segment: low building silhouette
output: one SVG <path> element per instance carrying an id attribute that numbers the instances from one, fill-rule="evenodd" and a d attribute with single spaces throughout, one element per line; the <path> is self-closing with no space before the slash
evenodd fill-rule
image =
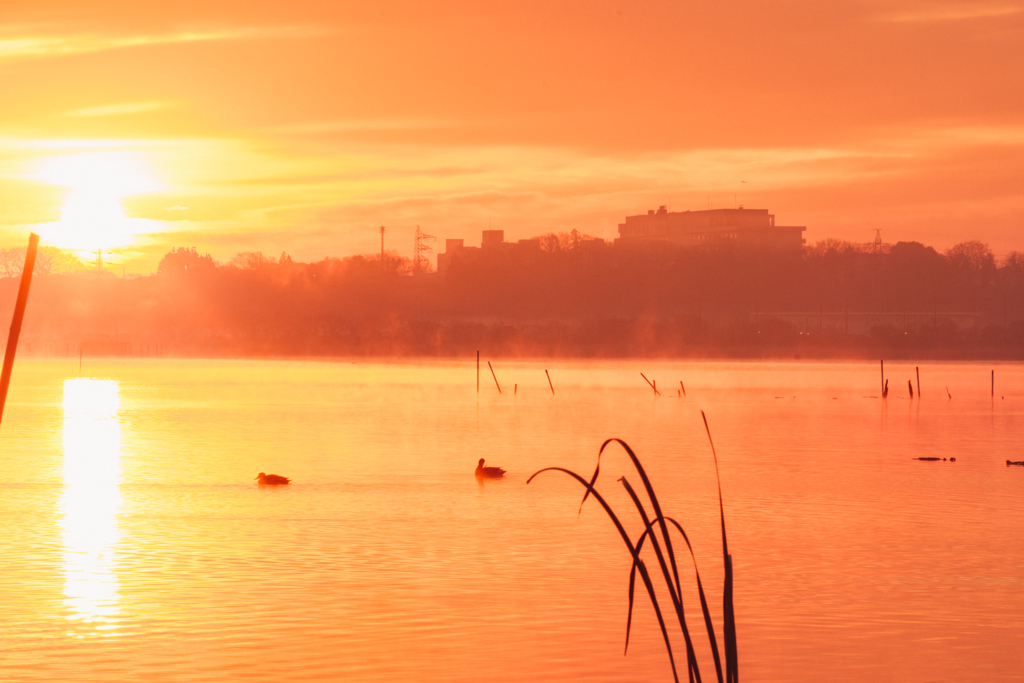
<path id="1" fill-rule="evenodd" d="M 483 230 L 480 248 L 465 246 L 464 239 L 445 239 L 445 252 L 437 253 L 437 272 L 441 274 L 446 273 L 456 259 L 472 259 L 482 257 L 501 255 L 507 257 L 513 257 L 539 254 L 541 250 L 541 243 L 539 238 L 523 239 L 513 242 L 505 242 L 503 230 Z"/>
<path id="2" fill-rule="evenodd" d="M 618 225 L 620 236 L 614 241 L 618 245 L 640 244 L 654 242 L 666 242 L 683 246 L 695 246 L 730 243 L 740 246 L 799 250 L 806 241 L 803 237 L 804 226 L 779 226 L 775 224 L 775 216 L 766 209 L 722 209 L 676 212 L 669 212 L 663 204 L 657 211 L 649 210 L 647 214 L 626 217 L 625 222 Z"/>

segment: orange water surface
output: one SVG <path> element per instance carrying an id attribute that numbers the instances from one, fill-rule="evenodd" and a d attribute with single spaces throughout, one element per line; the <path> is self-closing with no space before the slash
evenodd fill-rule
<path id="1" fill-rule="evenodd" d="M 687 527 L 721 635 L 722 564 L 714 465 L 699 411 L 705 410 L 717 448 L 730 548 L 734 559 L 740 679 L 748 681 L 1023 681 L 1024 467 L 1006 467 L 1005 460 L 1024 460 L 1024 365 L 930 363 L 920 367 L 922 396 L 910 400 L 905 382 L 916 378 L 913 364 L 886 364 L 890 396 L 879 399 L 879 367 L 872 363 L 608 361 L 492 361 L 501 394 L 484 363 L 477 394 L 475 361 L 337 362 L 182 360 L 92 360 L 19 360 L 0 432 L 0 514 L 6 543 L 0 578 L 0 679 L 7 681 L 101 680 L 612 681 L 672 680 L 651 604 L 641 595 L 624 657 L 629 555 L 611 524 L 591 500 L 576 517 L 583 489 L 563 474 L 548 473 L 526 486 L 530 473 L 553 464 L 591 475 L 602 440 L 619 436 L 637 449 L 666 511 Z M 617 477 L 640 483 L 620 449 L 604 456 L 599 484 L 636 538 L 640 528 Z M 683 563 L 684 597 L 704 680 L 715 678 L 689 564 Z M 472 472 L 480 457 L 509 471 L 503 480 L 477 482 Z M 288 487 L 258 487 L 252 479 L 262 470 L 292 477 Z M 639 373 L 657 382 L 658 398 Z M 682 638 L 671 633 L 680 660 Z"/>

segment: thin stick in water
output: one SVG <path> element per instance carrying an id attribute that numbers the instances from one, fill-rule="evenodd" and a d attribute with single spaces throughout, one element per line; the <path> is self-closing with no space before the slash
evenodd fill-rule
<path id="1" fill-rule="evenodd" d="M 916 379 L 917 383 L 917 395 L 919 399 L 921 397 L 920 382 L 919 367 L 915 366 Z"/>
<path id="2" fill-rule="evenodd" d="M 495 374 L 492 366 L 491 365 L 490 361 L 488 361 L 488 366 L 491 372 L 494 379 L 496 385 L 500 394 L 502 393 L 501 389 Z"/>
<path id="3" fill-rule="evenodd" d="M 881 380 L 881 387 L 884 393 L 885 384 L 884 369 L 884 359 L 880 360 Z"/>
<path id="4" fill-rule="evenodd" d="M 479 379 L 480 371 L 480 353 L 478 349 L 476 353 L 477 354 L 476 365 L 476 391 L 479 395 L 480 387 L 480 383 Z"/>
<path id="5" fill-rule="evenodd" d="M 991 396 L 994 400 L 994 370 L 992 370 L 991 373 Z"/>
<path id="6" fill-rule="evenodd" d="M 661 395 L 658 391 L 655 385 L 641 372 L 641 375 L 653 390 L 655 394 L 656 395 L 660 396 Z"/>
<path id="7" fill-rule="evenodd" d="M 680 380 L 680 384 L 682 392 L 683 397 L 685 397 L 686 396 L 685 387 L 682 380 Z"/>
<path id="8" fill-rule="evenodd" d="M 549 384 L 552 394 L 553 396 L 555 393 L 552 382 L 549 373 L 547 369 L 545 369 L 545 371 Z"/>
<path id="9" fill-rule="evenodd" d="M 914 393 L 913 386 L 911 380 L 908 379 L 908 387 L 910 399 L 914 399 Z"/>
<path id="10" fill-rule="evenodd" d="M 0 376 L 0 419 L 1 421 L 6 400 L 19 338 L 31 282 L 39 239 L 38 235 L 30 232 L 28 248 L 26 254 L 20 285 L 17 297 L 2 369 Z"/>

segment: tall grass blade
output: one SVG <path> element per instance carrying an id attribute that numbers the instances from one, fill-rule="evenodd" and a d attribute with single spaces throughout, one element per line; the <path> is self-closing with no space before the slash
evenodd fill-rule
<path id="1" fill-rule="evenodd" d="M 724 644 L 726 663 L 726 683 L 738 683 L 738 650 L 736 640 L 735 622 L 733 604 L 733 582 L 731 557 L 728 552 L 726 530 L 724 518 L 724 506 L 722 498 L 719 472 L 716 453 L 705 414 L 702 409 L 701 413 L 712 450 L 716 473 L 720 506 L 720 511 L 723 551 L 725 570 L 725 583 L 723 592 Z"/>

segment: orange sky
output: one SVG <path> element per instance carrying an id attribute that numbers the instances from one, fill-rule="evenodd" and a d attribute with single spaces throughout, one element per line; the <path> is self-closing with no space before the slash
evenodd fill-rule
<path id="1" fill-rule="evenodd" d="M 29 229 L 41 232 L 44 242 L 77 249 L 114 248 L 107 261 L 123 261 L 128 272 L 149 272 L 171 246 L 195 246 L 224 261 L 240 250 L 287 251 L 298 261 L 379 249 L 378 224 L 388 225 L 387 246 L 410 256 L 415 225 L 440 238 L 465 237 L 472 245 L 487 226 L 504 229 L 509 240 L 570 228 L 612 239 L 622 218 L 667 203 L 675 210 L 742 205 L 772 210 L 780 224 L 806 225 L 808 242 L 830 237 L 869 242 L 879 227 L 886 241 L 919 240 L 943 248 L 966 239 L 986 240 L 999 255 L 1024 244 L 1024 0 L 981 2 L 683 2 L 290 2 L 6 0 L 0 8 L 0 246 L 21 246 Z"/>

